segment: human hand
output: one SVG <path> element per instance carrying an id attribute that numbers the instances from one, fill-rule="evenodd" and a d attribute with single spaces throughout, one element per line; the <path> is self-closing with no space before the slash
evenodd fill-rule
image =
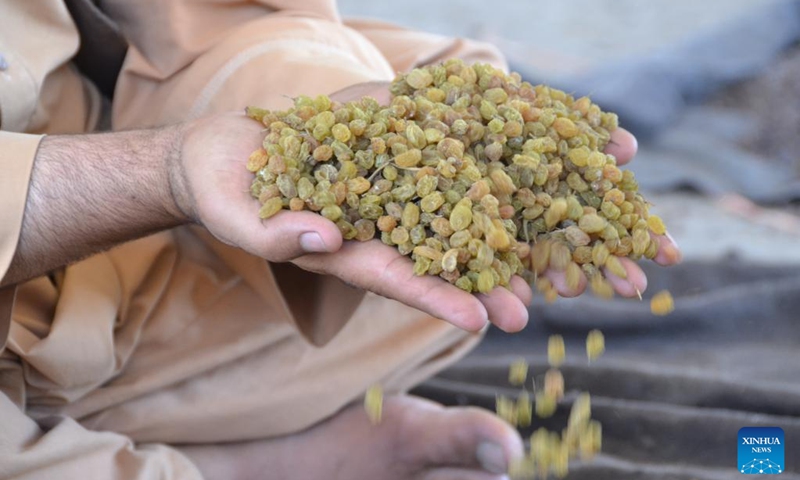
<path id="1" fill-rule="evenodd" d="M 527 306 L 532 298 L 532 290 L 520 276 L 512 277 L 510 289 L 496 288 L 488 294 L 469 294 L 438 277 L 413 275 L 413 261 L 376 239 L 366 242 L 343 242 L 336 224 L 311 211 L 293 212 L 283 211 L 265 221 L 258 219 L 259 203 L 249 193 L 252 176 L 243 165 L 251 152 L 259 147 L 263 139 L 262 126 L 240 114 L 223 114 L 197 120 L 186 129 L 181 165 L 173 166 L 172 182 L 177 204 L 187 216 L 201 223 L 218 239 L 273 262 L 289 261 L 308 271 L 337 277 L 348 283 L 414 307 L 466 330 L 475 331 L 484 327 L 488 321 L 508 332 L 520 331 L 528 321 Z M 617 293 L 623 296 L 635 296 L 646 288 L 646 277 L 639 267 L 630 259 L 622 259 L 628 275 L 626 280 L 605 272 Z M 369 95 L 385 104 L 390 100 L 386 83 L 368 83 L 352 86 L 333 95 L 336 100 L 347 101 Z M 620 128 L 613 133 L 607 152 L 616 156 L 620 165 L 629 163 L 637 149 L 635 137 Z M 680 252 L 668 237 L 658 237 L 660 248 L 656 261 L 665 266 L 680 260 Z M 547 271 L 546 275 L 562 296 L 576 296 L 586 288 L 586 279 L 582 278 L 576 290 L 567 288 L 563 272 Z"/>

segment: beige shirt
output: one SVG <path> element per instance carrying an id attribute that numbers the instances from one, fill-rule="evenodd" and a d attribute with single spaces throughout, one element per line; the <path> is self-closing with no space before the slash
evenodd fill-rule
<path id="1" fill-rule="evenodd" d="M 0 291 L 0 476 L 83 478 L 88 461 L 101 478 L 195 477 L 199 474 L 183 456 L 163 444 L 247 440 L 296 432 L 335 412 L 376 380 L 400 390 L 430 375 L 466 351 L 476 339 L 410 308 L 351 289 L 337 280 L 281 268 L 281 277 L 298 281 L 277 281 L 274 266 L 216 241 L 198 227 L 183 227 L 131 242 L 16 287 L 16 303 L 11 314 L 12 289 Z M 103 0 L 101 12 L 90 0 L 73 0 L 90 19 L 81 25 L 111 25 L 129 45 L 116 86 L 111 115 L 114 129 L 151 127 L 251 105 L 282 109 L 293 95 L 329 93 L 359 82 L 392 79 L 395 72 L 452 56 L 503 65 L 495 49 L 483 44 L 419 33 L 372 21 L 342 22 L 333 0 L 192 1 L 188 0 Z M 101 119 L 102 97 L 72 62 L 82 41 L 92 42 L 92 29 L 79 31 L 61 0 L 4 0 L 0 6 L 0 51 L 9 66 L 0 73 L 0 278 L 6 271 L 18 242 L 30 172 L 40 136 L 34 135 L 93 131 Z M 283 293 L 280 287 L 299 283 L 304 290 Z"/>

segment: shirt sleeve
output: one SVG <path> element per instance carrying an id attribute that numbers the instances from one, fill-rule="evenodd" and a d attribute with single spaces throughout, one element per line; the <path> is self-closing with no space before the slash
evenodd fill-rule
<path id="1" fill-rule="evenodd" d="M 13 478 L 21 480 L 41 480 L 57 478 L 67 480 L 116 478 L 131 480 L 158 478 L 168 480 L 202 480 L 202 475 L 187 457 L 170 447 L 158 444 L 136 444 L 126 437 L 112 432 L 97 432 L 88 430 L 69 417 L 53 417 L 38 424 L 26 415 L 7 397 L 0 392 L 0 417 L 4 426 L 0 430 L 0 478 Z"/>
<path id="2" fill-rule="evenodd" d="M 462 38 L 448 37 L 425 32 L 416 31 L 378 20 L 362 19 L 350 19 L 345 22 L 347 26 L 357 31 L 368 39 L 372 44 L 376 46 L 390 63 L 394 71 L 401 72 L 424 65 L 438 62 L 451 58 L 459 58 L 469 63 L 477 62 L 488 63 L 505 70 L 508 68 L 505 58 L 496 47 L 488 43 Z"/>
<path id="3" fill-rule="evenodd" d="M 79 36 L 63 0 L 42 0 L 35 3 L 20 1 L 0 2 L 0 129 L 0 169 L 0 261 L 0 280 L 5 276 L 16 250 L 21 228 L 31 170 L 41 136 L 10 132 L 74 133 L 89 130 L 98 121 L 101 102 L 98 92 L 69 63 L 79 45 Z M 0 295 L 0 351 L 4 349 L 8 328 L 13 290 L 7 287 Z"/>
<path id="4" fill-rule="evenodd" d="M 10 265 L 16 250 L 21 230 L 27 197 L 29 182 L 34 159 L 41 136 L 9 133 L 0 131 L 0 168 L 4 173 L 0 177 L 0 244 L 0 280 L 4 277 Z M 11 319 L 11 307 L 13 303 L 14 293 L 13 287 L 0 288 L 0 353 L 4 349 Z"/>

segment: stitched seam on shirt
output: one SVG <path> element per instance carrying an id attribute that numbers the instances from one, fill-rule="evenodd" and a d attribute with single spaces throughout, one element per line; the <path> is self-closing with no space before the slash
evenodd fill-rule
<path id="1" fill-rule="evenodd" d="M 202 115 L 227 80 L 239 69 L 252 60 L 267 53 L 288 48 L 299 49 L 307 51 L 314 50 L 321 54 L 322 58 L 333 56 L 337 57 L 337 66 L 346 68 L 359 73 L 363 73 L 365 69 L 359 60 L 353 55 L 349 53 L 322 43 L 306 40 L 293 40 L 283 39 L 281 40 L 271 40 L 251 46 L 233 57 L 220 68 L 214 76 L 208 81 L 191 108 L 188 115 L 188 119 L 195 119 Z M 346 60 L 350 65 L 348 66 L 338 60 Z"/>
<path id="2" fill-rule="evenodd" d="M 5 286 L 7 287 L 0 288 L 0 354 L 4 351 L 6 346 L 6 342 L 9 334 L 16 294 L 17 285 Z"/>
<path id="3" fill-rule="evenodd" d="M 19 88 L 12 88 L 10 93 L 3 95 L 0 91 L 0 111 L 4 112 L 0 120 L 0 130 L 22 133 L 25 132 L 36 110 L 39 100 L 38 92 L 40 88 L 24 61 L 11 49 L 6 47 L 0 37 L 0 49 L 3 53 L 9 66 L 8 71 L 0 72 L 0 76 L 6 76 L 7 86 L 12 84 L 10 73 L 15 70 L 22 78 L 13 82 Z M 23 107 L 16 110 L 10 109 L 3 109 L 3 98 L 10 95 L 19 95 L 29 100 Z M 0 79 L 0 85 L 4 81 Z"/>

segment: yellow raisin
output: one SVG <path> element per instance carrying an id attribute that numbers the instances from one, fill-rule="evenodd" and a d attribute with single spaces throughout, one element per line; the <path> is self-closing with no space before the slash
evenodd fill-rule
<path id="1" fill-rule="evenodd" d="M 664 316 L 674 311 L 674 301 L 672 296 L 669 291 L 664 290 L 655 294 L 652 298 L 650 304 L 651 312 L 655 315 Z"/>
<path id="2" fill-rule="evenodd" d="M 587 334 L 586 345 L 587 356 L 590 361 L 596 360 L 605 350 L 605 346 L 604 337 L 601 331 L 596 329 L 593 329 Z"/>
<path id="3" fill-rule="evenodd" d="M 374 426 L 380 423 L 382 418 L 383 402 L 383 388 L 378 384 L 370 386 L 366 393 L 364 402 L 365 410 L 370 421 Z"/>
<path id="4" fill-rule="evenodd" d="M 666 233 L 666 229 L 662 219 L 655 215 L 650 215 L 647 220 L 647 224 L 649 229 L 654 233 L 658 235 L 663 235 Z"/>
<path id="5" fill-rule="evenodd" d="M 548 347 L 547 351 L 548 357 L 548 363 L 552 366 L 557 367 L 563 363 L 565 356 L 565 346 L 563 337 L 560 335 L 551 335 L 548 340 Z"/>
<path id="6" fill-rule="evenodd" d="M 518 386 L 522 385 L 526 382 L 529 368 L 527 361 L 523 358 L 518 358 L 512 362 L 509 371 L 509 383 L 512 385 Z"/>
<path id="7" fill-rule="evenodd" d="M 274 197 L 267 200 L 262 206 L 259 212 L 259 217 L 262 219 L 267 219 L 275 215 L 281 210 L 283 206 L 282 199 L 279 197 Z"/>
<path id="8" fill-rule="evenodd" d="M 551 368 L 545 373 L 544 384 L 544 393 L 549 396 L 558 399 L 556 400 L 563 398 L 565 389 L 565 384 L 563 376 L 559 369 Z"/>

